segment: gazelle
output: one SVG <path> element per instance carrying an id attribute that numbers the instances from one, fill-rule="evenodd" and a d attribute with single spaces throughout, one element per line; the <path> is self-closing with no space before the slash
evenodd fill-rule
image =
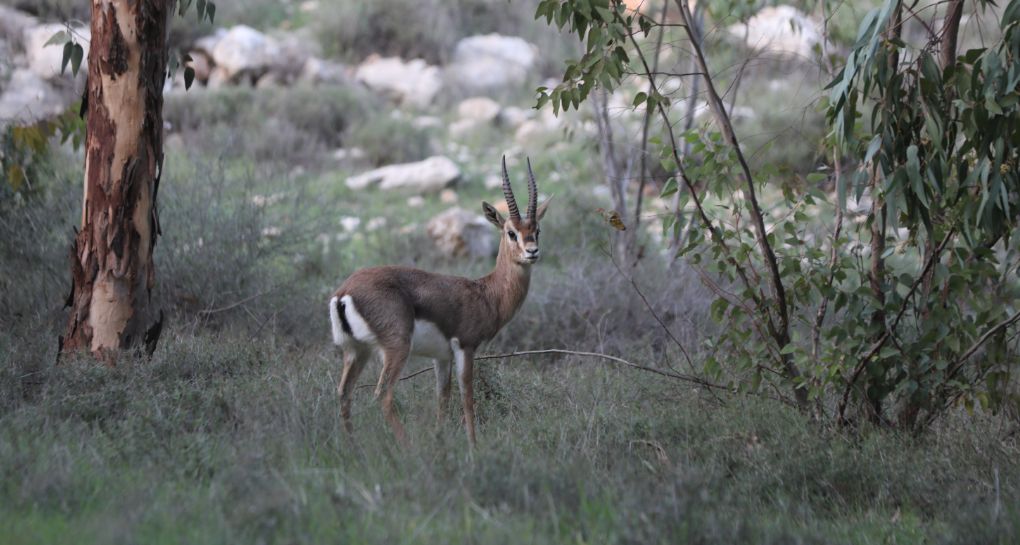
<path id="1" fill-rule="evenodd" d="M 488 202 L 481 203 L 486 218 L 501 231 L 497 262 L 491 273 L 477 280 L 433 273 L 409 267 L 389 266 L 360 269 L 347 278 L 329 300 L 329 313 L 334 344 L 343 350 L 343 369 L 338 388 L 342 416 L 346 430 L 351 431 L 350 413 L 351 395 L 358 377 L 371 358 L 381 359 L 383 365 L 374 395 L 381 401 L 383 413 L 399 442 L 406 444 L 406 434 L 393 406 L 394 388 L 409 355 L 419 355 L 435 359 L 436 390 L 438 399 L 437 418 L 441 421 L 449 402 L 451 387 L 451 366 L 456 367 L 468 440 L 471 445 L 475 444 L 474 403 L 472 385 L 474 354 L 481 344 L 493 338 L 511 319 L 524 301 L 529 289 L 531 266 L 539 260 L 539 222 L 545 214 L 549 201 L 537 206 L 537 187 L 529 159 L 527 164 L 529 201 L 526 217 L 521 217 L 511 187 L 504 156 L 502 162 L 503 190 L 510 218 L 506 219 Z"/>

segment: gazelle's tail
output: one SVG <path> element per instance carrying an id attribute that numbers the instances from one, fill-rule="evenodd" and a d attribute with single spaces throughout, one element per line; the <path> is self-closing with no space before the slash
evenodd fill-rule
<path id="1" fill-rule="evenodd" d="M 344 304 L 337 295 L 329 300 L 329 314 L 332 334 L 334 344 L 338 346 L 343 345 L 345 339 L 350 333 L 350 328 L 346 321 L 344 309 Z"/>

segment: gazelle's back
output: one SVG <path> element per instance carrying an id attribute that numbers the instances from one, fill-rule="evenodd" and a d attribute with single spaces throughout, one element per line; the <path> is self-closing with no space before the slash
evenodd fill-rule
<path id="1" fill-rule="evenodd" d="M 461 277 L 432 273 L 420 269 L 396 266 L 385 266 L 358 270 L 343 283 L 336 293 L 341 299 L 349 295 L 355 312 L 359 314 L 380 344 L 400 343 L 409 339 L 417 322 L 425 321 L 431 324 L 447 339 L 458 338 L 460 342 L 472 345 L 485 339 L 485 333 L 492 328 L 491 317 L 495 314 L 480 282 Z M 464 316 L 475 316 L 473 320 L 466 320 Z"/>

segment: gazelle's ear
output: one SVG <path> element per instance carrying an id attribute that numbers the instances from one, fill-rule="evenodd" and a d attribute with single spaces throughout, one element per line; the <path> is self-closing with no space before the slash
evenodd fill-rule
<path id="1" fill-rule="evenodd" d="M 501 215 L 493 206 L 488 203 L 483 201 L 482 206 L 486 219 L 498 228 L 502 229 L 505 223 L 505 219 Z"/>
<path id="2" fill-rule="evenodd" d="M 541 221 L 545 214 L 548 206 L 553 196 L 548 197 L 537 209 L 536 216 L 538 221 Z"/>

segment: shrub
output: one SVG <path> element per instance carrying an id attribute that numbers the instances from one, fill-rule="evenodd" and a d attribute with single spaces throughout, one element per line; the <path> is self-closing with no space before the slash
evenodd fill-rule
<path id="1" fill-rule="evenodd" d="M 421 160 L 431 155 L 434 151 L 429 130 L 416 127 L 406 120 L 383 115 L 368 120 L 351 129 L 348 140 L 349 146 L 361 148 L 365 153 L 366 159 L 375 165 L 381 165 Z"/>

